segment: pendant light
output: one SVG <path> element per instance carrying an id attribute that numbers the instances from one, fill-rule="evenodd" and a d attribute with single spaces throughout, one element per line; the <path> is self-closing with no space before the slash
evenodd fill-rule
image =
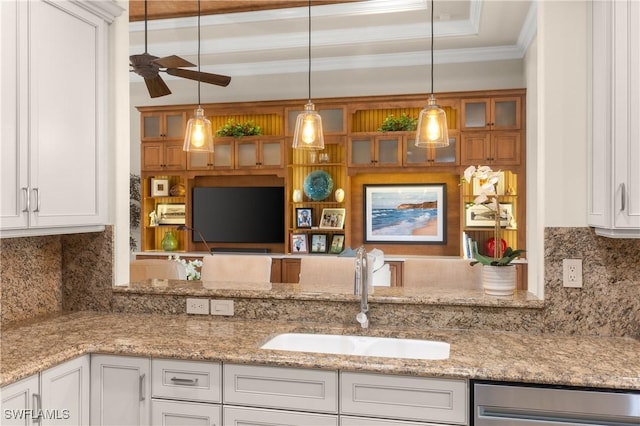
<path id="1" fill-rule="evenodd" d="M 200 77 L 198 77 L 198 107 L 195 111 L 195 116 L 189 119 L 184 140 L 183 151 L 194 152 L 214 152 L 212 124 L 210 120 L 205 117 L 204 110 L 201 106 L 201 84 Z M 197 54 L 198 58 L 198 73 L 200 73 L 200 11 L 200 0 L 198 0 L 198 50 Z"/>
<path id="2" fill-rule="evenodd" d="M 434 1 L 431 0 L 431 94 L 427 105 L 420 113 L 417 128 L 415 146 L 420 147 L 432 147 L 434 148 L 445 147 L 449 145 L 449 141 L 446 114 L 436 102 L 433 86 L 434 76 L 434 52 L 433 48 L 434 44 Z"/>
<path id="3" fill-rule="evenodd" d="M 303 111 L 297 117 L 292 146 L 294 149 L 315 150 L 320 150 L 324 149 L 324 142 L 321 117 L 319 113 L 315 111 L 315 107 L 311 100 L 311 0 L 309 0 L 308 5 L 308 102 L 305 106 Z"/>

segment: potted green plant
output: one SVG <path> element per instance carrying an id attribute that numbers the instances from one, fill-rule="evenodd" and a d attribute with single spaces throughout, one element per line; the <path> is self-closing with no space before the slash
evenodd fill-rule
<path id="1" fill-rule="evenodd" d="M 221 137 L 231 137 L 254 136 L 262 134 L 262 130 L 260 126 L 256 125 L 253 121 L 248 121 L 244 123 L 239 123 L 232 119 L 229 119 L 223 126 L 216 131 L 216 136 Z"/>
<path id="2" fill-rule="evenodd" d="M 403 113 L 399 118 L 390 113 L 384 120 L 381 126 L 377 130 L 380 132 L 407 131 L 415 131 L 417 127 L 417 119 L 410 116 L 405 113 Z"/>

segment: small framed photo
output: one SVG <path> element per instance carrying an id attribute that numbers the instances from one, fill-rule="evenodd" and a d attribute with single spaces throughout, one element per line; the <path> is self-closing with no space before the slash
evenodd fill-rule
<path id="1" fill-rule="evenodd" d="M 344 234 L 334 234 L 332 237 L 332 241 L 329 249 L 329 253 L 334 254 L 340 254 L 344 249 L 344 242 L 345 238 Z"/>
<path id="2" fill-rule="evenodd" d="M 311 228 L 313 223 L 312 218 L 312 208 L 296 208 L 296 228 Z"/>
<path id="3" fill-rule="evenodd" d="M 169 196 L 169 183 L 168 179 L 161 179 L 151 178 L 151 196 L 154 197 L 165 196 Z"/>
<path id="4" fill-rule="evenodd" d="M 291 234 L 291 252 L 295 254 L 296 253 L 308 253 L 307 236 L 306 234 Z"/>
<path id="5" fill-rule="evenodd" d="M 320 229 L 343 229 L 345 218 L 346 208 L 326 208 L 322 210 L 322 214 L 319 226 Z"/>
<path id="6" fill-rule="evenodd" d="M 482 189 L 482 184 L 479 178 L 475 177 L 473 179 L 473 195 L 476 196 L 481 194 L 485 192 L 489 194 L 494 192 L 498 195 L 505 195 L 505 176 L 504 172 L 496 172 L 498 177 L 498 181 L 495 187 L 495 191 L 486 191 Z"/>
<path id="7" fill-rule="evenodd" d="M 162 225 L 167 224 L 186 224 L 185 219 L 186 213 L 185 204 L 157 204 L 156 211 L 156 216 L 158 223 Z"/>
<path id="8" fill-rule="evenodd" d="M 311 234 L 311 253 L 326 253 L 328 248 L 327 245 L 327 241 L 328 237 L 327 234 Z"/>
<path id="9" fill-rule="evenodd" d="M 485 205 L 476 205 L 472 203 L 466 207 L 466 226 L 473 227 L 491 227 L 495 226 L 495 211 L 491 210 Z M 500 223 L 502 227 L 510 227 L 514 220 L 513 211 L 513 205 L 509 203 L 500 203 Z"/>

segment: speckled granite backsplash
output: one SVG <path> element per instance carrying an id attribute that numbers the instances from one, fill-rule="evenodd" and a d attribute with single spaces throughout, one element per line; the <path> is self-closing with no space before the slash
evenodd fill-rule
<path id="1" fill-rule="evenodd" d="M 547 228 L 545 234 L 545 307 L 541 309 L 512 309 L 448 306 L 399 306 L 391 304 L 372 306 L 372 312 L 379 324 L 392 325 L 397 324 L 428 327 L 469 328 L 587 335 L 640 337 L 640 240 L 610 239 L 596 236 L 591 228 Z M 2 304 L 1 321 L 7 323 L 58 310 L 81 310 L 184 313 L 184 297 L 172 296 L 111 294 L 112 279 L 111 272 L 113 261 L 112 231 L 109 227 L 104 233 L 0 240 L 1 260 L 0 300 Z M 236 317 L 255 319 L 338 321 L 351 315 L 344 303 L 304 303 L 288 300 L 270 300 L 265 298 L 237 300 Z M 562 288 L 562 262 L 564 258 L 583 258 L 584 284 L 582 289 Z M 36 300 L 36 309 L 30 306 Z"/>

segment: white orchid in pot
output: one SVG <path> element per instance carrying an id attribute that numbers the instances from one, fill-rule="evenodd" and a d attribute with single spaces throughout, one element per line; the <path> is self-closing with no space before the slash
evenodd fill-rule
<path id="1" fill-rule="evenodd" d="M 501 221 L 500 206 L 497 188 L 500 178 L 500 172 L 494 172 L 489 166 L 470 166 L 464 172 L 464 179 L 467 183 L 471 183 L 477 178 L 481 193 L 474 200 L 475 205 L 484 206 L 489 212 L 494 220 L 493 257 L 482 255 L 476 249 L 472 255 L 474 259 L 470 264 L 472 265 L 479 264 L 483 265 L 483 286 L 487 294 L 502 296 L 513 294 L 516 275 L 515 267 L 501 268 L 508 266 L 514 266 L 510 263 L 526 251 L 509 247 L 503 248 L 501 234 Z"/>

